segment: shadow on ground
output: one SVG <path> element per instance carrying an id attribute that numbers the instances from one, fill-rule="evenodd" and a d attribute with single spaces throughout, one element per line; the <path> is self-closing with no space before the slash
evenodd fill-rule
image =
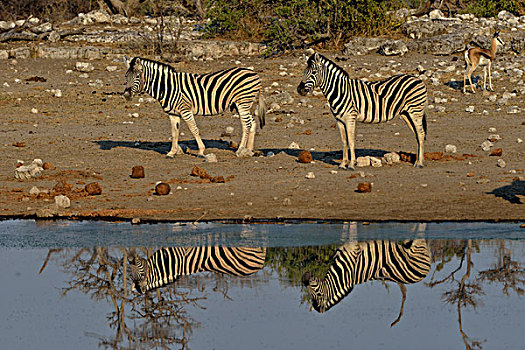
<path id="1" fill-rule="evenodd" d="M 524 204 L 518 196 L 525 196 L 525 181 L 516 180 L 512 182 L 512 184 L 497 188 L 486 194 L 492 194 L 496 196 L 504 199 L 514 204 Z"/>

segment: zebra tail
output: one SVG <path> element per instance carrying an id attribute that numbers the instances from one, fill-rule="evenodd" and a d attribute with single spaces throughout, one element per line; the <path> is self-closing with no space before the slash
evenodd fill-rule
<path id="1" fill-rule="evenodd" d="M 266 108 L 262 92 L 262 88 L 259 92 L 259 96 L 258 113 L 259 124 L 261 129 L 262 130 L 265 125 Z"/>
<path id="2" fill-rule="evenodd" d="M 423 128 L 425 134 L 424 138 L 426 141 L 427 137 L 427 122 L 426 113 L 424 113 L 423 116 L 422 120 Z"/>

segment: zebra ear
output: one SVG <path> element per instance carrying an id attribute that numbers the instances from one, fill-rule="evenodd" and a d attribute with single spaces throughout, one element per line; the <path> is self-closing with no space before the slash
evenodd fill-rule
<path id="1" fill-rule="evenodd" d="M 129 69 L 131 60 L 128 56 L 123 56 L 123 60 L 125 64 L 127 69 Z"/>
<path id="2" fill-rule="evenodd" d="M 143 71 L 143 67 L 142 62 L 140 59 L 140 58 L 137 57 L 135 61 L 135 65 L 134 66 L 137 70 L 141 72 Z"/>

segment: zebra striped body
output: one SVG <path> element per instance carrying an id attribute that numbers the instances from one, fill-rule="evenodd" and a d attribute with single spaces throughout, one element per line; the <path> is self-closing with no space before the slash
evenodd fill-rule
<path id="1" fill-rule="evenodd" d="M 259 106 L 258 115 L 261 128 L 265 125 L 265 110 L 260 78 L 253 70 L 242 68 L 232 68 L 208 74 L 196 74 L 177 72 L 171 66 L 158 62 L 136 57 L 127 62 L 129 67 L 126 73 L 126 87 L 124 95 L 128 100 L 135 94 L 146 92 L 158 101 L 170 118 L 172 131 L 172 147 L 167 156 L 171 157 L 184 152 L 178 145 L 178 140 L 181 117 L 187 124 L 197 142 L 199 149 L 199 155 L 203 156 L 205 148 L 194 119 L 194 115 L 214 115 L 225 112 L 229 108 L 236 108 L 239 114 L 242 126 L 242 137 L 238 152 L 245 148 L 253 152 L 256 124 L 251 113 L 252 106 L 259 95 Z"/>
<path id="2" fill-rule="evenodd" d="M 244 276 L 252 274 L 263 268 L 266 254 L 266 248 L 222 247 L 169 247 L 158 250 L 146 260 L 133 253 L 129 260 L 131 269 L 131 273 L 136 289 L 141 293 L 175 282 L 180 276 L 207 271 L 239 276 Z"/>
<path id="3" fill-rule="evenodd" d="M 343 245 L 337 251 L 332 264 L 323 280 L 312 279 L 309 273 L 305 273 L 302 279 L 307 288 L 312 301 L 313 308 L 319 312 L 325 312 L 335 305 L 351 292 L 354 286 L 370 280 L 386 280 L 406 284 L 415 283 L 425 278 L 430 270 L 430 252 L 425 240 L 419 239 L 400 243 L 385 241 L 356 242 Z"/>
<path id="4" fill-rule="evenodd" d="M 427 89 L 423 82 L 418 78 L 408 75 L 396 75 L 381 81 L 373 82 L 368 82 L 357 79 L 351 79 L 346 71 L 322 55 L 315 53 L 309 59 L 301 82 L 298 87 L 298 92 L 302 95 L 306 95 L 317 86 L 319 87 L 327 99 L 339 128 L 343 145 L 343 160 L 340 166 L 344 168 L 348 165 L 352 169 L 355 164 L 355 121 L 367 123 L 380 123 L 389 121 L 398 116 L 404 119 L 416 136 L 418 147 L 417 159 L 414 166 L 423 167 L 423 142 L 426 136 L 426 124 L 425 109 L 427 101 Z M 348 150 L 350 150 L 350 163 L 348 159 Z"/>

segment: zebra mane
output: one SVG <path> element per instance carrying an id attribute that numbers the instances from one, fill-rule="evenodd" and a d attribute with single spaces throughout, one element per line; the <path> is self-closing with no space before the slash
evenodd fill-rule
<path id="1" fill-rule="evenodd" d="M 330 68 L 331 68 L 339 73 L 344 77 L 348 79 L 352 79 L 351 78 L 348 73 L 348 72 L 338 65 L 333 61 L 326 57 L 320 54 L 318 54 L 319 57 L 322 63 L 323 63 Z M 308 64 L 310 64 L 310 60 L 309 60 Z M 312 56 L 310 59 L 314 56 L 312 54 Z"/>
<path id="2" fill-rule="evenodd" d="M 130 65 L 130 67 L 133 67 L 136 62 L 137 59 L 139 59 L 144 62 L 146 62 L 162 67 L 166 67 L 169 71 L 174 73 L 176 72 L 175 68 L 168 64 L 150 59 L 145 58 L 141 57 L 135 57 L 131 60 Z"/>

